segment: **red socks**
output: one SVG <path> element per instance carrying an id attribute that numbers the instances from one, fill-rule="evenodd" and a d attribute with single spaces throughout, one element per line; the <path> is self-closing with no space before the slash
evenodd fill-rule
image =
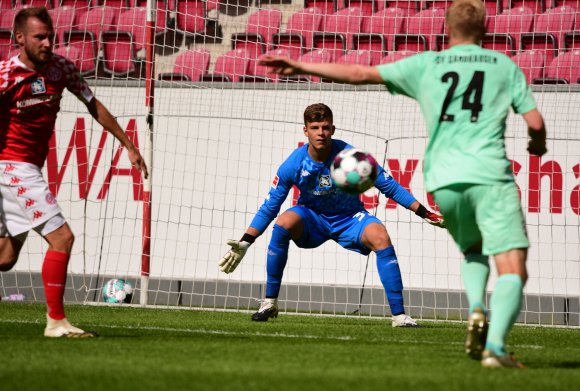
<path id="1" fill-rule="evenodd" d="M 48 314 L 52 319 L 59 320 L 65 318 L 63 303 L 63 298 L 65 289 L 67 274 L 67 268 L 70 254 L 52 250 L 48 250 L 45 256 L 42 268 L 42 275 L 46 299 Z"/>

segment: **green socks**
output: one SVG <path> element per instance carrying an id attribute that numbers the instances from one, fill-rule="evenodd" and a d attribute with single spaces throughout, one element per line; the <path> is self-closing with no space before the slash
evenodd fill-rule
<path id="1" fill-rule="evenodd" d="M 485 314 L 487 311 L 485 304 L 485 291 L 490 271 L 488 257 L 481 254 L 468 254 L 462 263 L 461 268 L 461 272 L 466 293 L 469 305 L 469 314 L 471 314 L 475 308 L 480 307 Z"/>
<path id="2" fill-rule="evenodd" d="M 491 320 L 485 348 L 492 351 L 497 355 L 505 355 L 506 352 L 504 348 L 506 336 L 515 322 L 520 312 L 522 300 L 523 284 L 521 277 L 516 274 L 504 274 L 499 277 L 491 297 L 490 304 L 492 311 Z"/>

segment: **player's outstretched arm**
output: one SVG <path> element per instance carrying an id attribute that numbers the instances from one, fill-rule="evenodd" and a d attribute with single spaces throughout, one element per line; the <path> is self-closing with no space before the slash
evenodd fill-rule
<path id="1" fill-rule="evenodd" d="M 145 162 L 139 151 L 132 141 L 127 136 L 116 120 L 106 107 L 97 99 L 94 98 L 86 104 L 88 111 L 95 119 L 99 123 L 119 140 L 123 146 L 127 149 L 129 158 L 133 166 L 143 173 L 144 178 L 148 178 L 148 170 Z"/>
<path id="2" fill-rule="evenodd" d="M 418 216 L 422 218 L 426 222 L 434 226 L 441 228 L 445 228 L 445 222 L 443 216 L 437 213 L 431 211 L 424 207 L 419 201 L 415 201 L 409 208 L 411 210 Z"/>
<path id="3" fill-rule="evenodd" d="M 235 240 L 231 239 L 226 242 L 231 247 L 226 254 L 219 260 L 219 266 L 221 271 L 227 274 L 232 273 L 236 268 L 244 257 L 248 249 L 255 240 L 261 233 L 256 229 L 252 227 L 249 227 L 240 240 Z"/>
<path id="4" fill-rule="evenodd" d="M 383 81 L 378 71 L 375 67 L 352 64 L 318 63 L 306 63 L 279 56 L 264 56 L 260 58 L 260 65 L 271 67 L 274 73 L 285 76 L 289 76 L 301 74 L 313 75 L 329 79 L 338 82 L 352 84 L 383 84 Z"/>
<path id="5" fill-rule="evenodd" d="M 540 113 L 536 108 L 522 115 L 526 122 L 528 126 L 528 132 L 530 139 L 527 149 L 529 153 L 539 156 L 543 155 L 547 152 L 546 143 L 546 133 L 545 124 L 543 118 Z"/>

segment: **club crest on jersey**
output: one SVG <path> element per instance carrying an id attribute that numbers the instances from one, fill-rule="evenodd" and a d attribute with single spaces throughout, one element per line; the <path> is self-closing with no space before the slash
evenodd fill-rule
<path id="1" fill-rule="evenodd" d="M 53 194 L 50 192 L 48 192 L 45 197 L 46 202 L 50 205 L 55 205 L 57 201 Z"/>
<path id="2" fill-rule="evenodd" d="M 274 176 L 276 177 L 274 178 L 271 186 L 274 190 L 275 189 L 277 188 L 277 185 L 279 181 L 279 177 L 278 176 Z"/>
<path id="3" fill-rule="evenodd" d="M 319 187 L 322 188 L 331 187 L 332 184 L 330 175 L 321 175 L 319 178 Z"/>
<path id="4" fill-rule="evenodd" d="M 41 94 L 46 93 L 46 87 L 44 81 L 45 80 L 41 77 L 32 81 L 31 86 L 31 90 L 33 95 Z"/>
<path id="5" fill-rule="evenodd" d="M 48 79 L 52 81 L 57 81 L 61 79 L 62 75 L 62 71 L 56 67 L 55 68 L 54 66 L 49 68 L 46 74 Z"/>

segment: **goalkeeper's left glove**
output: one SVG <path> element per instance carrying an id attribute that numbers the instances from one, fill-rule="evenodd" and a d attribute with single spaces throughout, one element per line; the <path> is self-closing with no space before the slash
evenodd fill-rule
<path id="1" fill-rule="evenodd" d="M 445 222 L 443 216 L 434 212 L 430 211 L 420 204 L 415 213 L 417 215 L 423 219 L 423 220 L 432 225 L 441 228 L 445 228 Z"/>

